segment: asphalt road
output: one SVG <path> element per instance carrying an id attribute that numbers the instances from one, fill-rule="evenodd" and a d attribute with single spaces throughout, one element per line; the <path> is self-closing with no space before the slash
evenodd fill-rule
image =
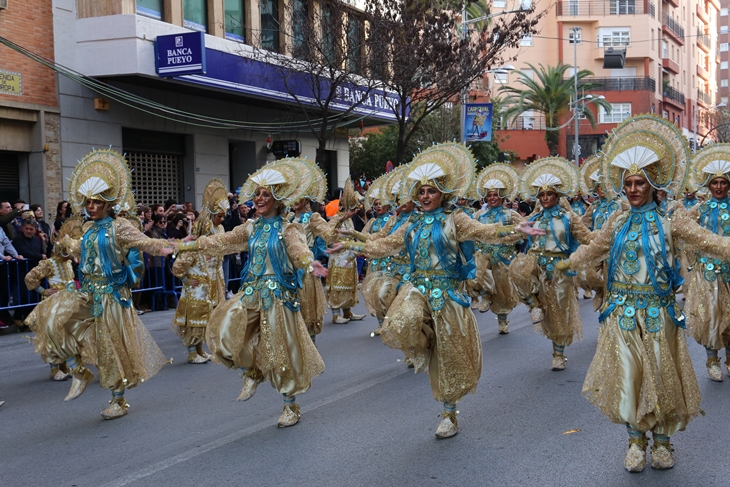
<path id="1" fill-rule="evenodd" d="M 589 301 L 580 300 L 585 338 L 567 349 L 568 362 L 565 372 L 550 371 L 551 343 L 533 330 L 526 308 L 521 306 L 511 314 L 511 334 L 499 336 L 494 315 L 478 313 L 484 353 L 483 372 L 477 393 L 467 396 L 459 405 L 460 434 L 449 440 L 437 440 L 434 436 L 442 406 L 432 399 L 427 376 L 406 368 L 400 354 L 368 335 L 376 325 L 375 318 L 344 325 L 327 324 L 316 342 L 328 368 L 307 393 L 298 397 L 303 413 L 300 424 L 283 430 L 275 426 L 283 405 L 281 397 L 267 384 L 262 384 L 251 401 L 236 402 L 242 381 L 238 373 L 217 364 L 188 365 L 186 350 L 169 328 L 173 311 L 149 313 L 142 318 L 166 355 L 175 359 L 155 377 L 127 394 L 131 414 L 118 420 L 104 421 L 99 414 L 111 396 L 94 382 L 80 398 L 69 403 L 62 402 L 71 382 L 55 383 L 48 379 L 48 365 L 41 363 L 23 334 L 0 336 L 0 400 L 7 401 L 0 411 L 0 485 L 7 486 L 358 486 L 498 485 L 541 486 L 585 485 L 698 486 L 727 485 L 730 469 L 727 453 L 730 377 L 717 384 L 706 378 L 704 349 L 692 341 L 690 348 L 701 387 L 706 415 L 693 420 L 686 431 L 673 436 L 676 464 L 672 470 L 629 474 L 622 468 L 627 439 L 625 427 L 612 424 L 579 393 L 596 345 L 597 319 Z"/>

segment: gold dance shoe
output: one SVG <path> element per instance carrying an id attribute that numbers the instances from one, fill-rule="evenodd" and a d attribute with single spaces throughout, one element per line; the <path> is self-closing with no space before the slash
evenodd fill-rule
<path id="1" fill-rule="evenodd" d="M 278 420 L 278 427 L 283 428 L 292 426 L 298 423 L 301 415 L 301 411 L 299 405 L 295 403 L 290 404 L 292 405 L 285 404 L 283 411 Z"/>
<path id="2" fill-rule="evenodd" d="M 82 366 L 80 366 L 72 376 L 72 383 L 69 392 L 63 401 L 70 401 L 79 397 L 85 390 L 89 383 L 93 380 L 94 376 L 89 370 Z"/>
<path id="3" fill-rule="evenodd" d="M 449 438 L 455 436 L 458 432 L 458 421 L 456 418 L 456 412 L 446 413 L 446 411 L 443 415 L 443 419 L 439 425 L 435 433 L 436 437 L 440 439 L 444 439 Z"/>
<path id="4" fill-rule="evenodd" d="M 533 324 L 537 324 L 542 322 L 544 319 L 544 313 L 542 309 L 538 307 L 534 307 L 530 310 L 530 314 L 531 318 Z"/>
<path id="5" fill-rule="evenodd" d="M 645 436 L 640 438 L 629 438 L 629 447 L 626 454 L 624 465 L 627 471 L 632 472 L 642 472 L 646 465 L 646 449 L 648 444 L 648 440 Z"/>
<path id="6" fill-rule="evenodd" d="M 351 320 L 348 318 L 344 317 L 340 315 L 336 315 L 333 319 L 332 322 L 335 324 L 345 324 L 349 322 Z"/>
<path id="7" fill-rule="evenodd" d="M 240 401 L 246 401 L 252 397 L 255 393 L 258 385 L 261 381 L 245 375 L 241 392 L 237 400 Z"/>
<path id="8" fill-rule="evenodd" d="M 362 320 L 367 316 L 363 314 L 362 315 L 356 314 L 351 314 L 348 316 L 344 318 L 348 319 L 350 321 L 360 321 Z"/>
<path id="9" fill-rule="evenodd" d="M 479 303 L 478 308 L 481 313 L 487 312 L 491 308 L 491 304 L 492 304 L 490 300 L 484 298 L 483 297 Z"/>
<path id="10" fill-rule="evenodd" d="M 668 442 L 659 442 L 655 440 L 652 446 L 651 453 L 651 464 L 652 468 L 661 470 L 664 469 L 671 469 L 674 465 L 673 450 L 671 446 Z"/>
<path id="11" fill-rule="evenodd" d="M 723 382 L 723 373 L 720 366 L 720 362 L 718 357 L 708 357 L 706 364 L 707 369 L 709 378 L 714 381 L 719 382 Z"/>
<path id="12" fill-rule="evenodd" d="M 561 371 L 565 369 L 565 363 L 567 360 L 563 355 L 553 354 L 553 358 L 551 368 L 551 370 L 556 371 Z"/>
<path id="13" fill-rule="evenodd" d="M 101 413 L 102 417 L 106 420 L 110 420 L 119 418 L 128 414 L 129 405 L 123 398 L 115 398 L 110 401 L 110 405 L 103 411 Z"/>
<path id="14" fill-rule="evenodd" d="M 499 334 L 503 335 L 509 333 L 509 322 L 505 320 L 499 320 L 498 323 L 498 330 Z"/>

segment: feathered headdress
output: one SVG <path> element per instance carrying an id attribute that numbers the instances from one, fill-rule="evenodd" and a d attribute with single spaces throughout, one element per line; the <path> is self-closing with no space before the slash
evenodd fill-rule
<path id="1" fill-rule="evenodd" d="M 525 168 L 519 178 L 519 190 L 524 200 L 535 200 L 540 191 L 550 190 L 567 197 L 572 197 L 578 192 L 580 183 L 580 174 L 578 168 L 572 163 L 566 159 L 559 157 L 549 157 L 531 163 Z"/>
<path id="2" fill-rule="evenodd" d="M 131 175 L 125 159 L 122 155 L 112 150 L 94 150 L 79 161 L 69 178 L 68 188 L 69 200 L 75 212 L 81 214 L 84 210 L 85 202 L 91 199 L 105 202 L 110 204 L 114 213 L 121 211 L 123 203 L 129 190 Z"/>
<path id="3" fill-rule="evenodd" d="M 510 164 L 496 163 L 485 167 L 479 174 L 475 186 L 480 198 L 485 198 L 490 191 L 497 191 L 502 198 L 514 199 L 517 193 L 519 176 L 515 169 Z"/>

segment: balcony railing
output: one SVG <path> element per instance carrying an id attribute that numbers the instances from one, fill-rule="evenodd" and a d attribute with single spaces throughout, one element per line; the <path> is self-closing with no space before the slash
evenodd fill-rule
<path id="1" fill-rule="evenodd" d="M 710 36 L 705 34 L 702 30 L 698 29 L 697 32 L 697 41 L 701 44 L 709 49 L 711 45 L 711 43 L 710 45 L 711 40 Z"/>
<path id="2" fill-rule="evenodd" d="M 510 121 L 503 117 L 497 122 L 497 130 L 545 130 L 546 126 L 545 117 L 543 114 L 534 114 L 536 115 L 529 116 L 523 115 L 518 117 L 514 120 Z"/>
<path id="3" fill-rule="evenodd" d="M 653 3 L 642 0 L 559 0 L 556 5 L 557 13 L 558 16 L 592 16 L 623 15 L 637 15 L 650 14 L 654 18 L 655 12 L 655 8 Z"/>
<path id="4" fill-rule="evenodd" d="M 590 78 L 584 78 L 578 81 L 579 88 L 582 84 L 591 83 L 598 83 L 603 85 L 590 91 L 647 91 L 656 92 L 656 84 L 654 78 L 650 77 L 626 77 L 604 78 L 598 78 L 592 77 Z"/>
<path id="5" fill-rule="evenodd" d="M 703 91 L 698 90 L 697 95 L 698 101 L 708 106 L 712 104 L 712 99 L 710 94 L 702 92 Z"/>
<path id="6" fill-rule="evenodd" d="M 664 86 L 663 89 L 663 97 L 669 99 L 678 103 L 681 105 L 685 105 L 685 97 L 683 93 L 675 89 L 670 86 Z"/>
<path id="7" fill-rule="evenodd" d="M 648 2 L 648 11 L 649 15 L 653 18 L 655 18 L 655 14 L 656 10 L 655 5 L 653 2 Z"/>
<path id="8" fill-rule="evenodd" d="M 683 41 L 684 41 L 685 36 L 683 27 L 667 13 L 665 11 L 663 25 Z"/>

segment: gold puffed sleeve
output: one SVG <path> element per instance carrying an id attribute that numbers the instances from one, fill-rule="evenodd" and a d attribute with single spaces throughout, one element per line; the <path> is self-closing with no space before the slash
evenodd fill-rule
<path id="1" fill-rule="evenodd" d="M 42 280 L 53 275 L 54 271 L 50 259 L 40 260 L 37 266 L 30 270 L 25 276 L 24 280 L 28 290 L 33 290 L 40 286 Z"/>
<path id="2" fill-rule="evenodd" d="M 585 214 L 581 217 L 581 221 L 587 228 L 591 228 L 592 224 L 592 218 L 595 208 L 595 202 L 592 202 L 586 210 Z"/>
<path id="3" fill-rule="evenodd" d="M 345 242 L 344 244 L 346 249 L 365 255 L 368 257 L 377 259 L 395 255 L 405 246 L 404 237 L 409 225 L 402 225 L 396 231 L 389 235 L 376 239 L 372 239 L 367 242 Z"/>
<path id="4" fill-rule="evenodd" d="M 162 239 L 157 239 L 149 238 L 133 226 L 127 219 L 122 218 L 118 218 L 114 220 L 115 222 L 116 232 L 115 232 L 118 243 L 125 249 L 136 248 L 145 253 L 156 256 L 162 255 L 160 251 L 164 248 L 170 247 L 169 241 Z"/>
<path id="5" fill-rule="evenodd" d="M 172 274 L 185 282 L 185 277 L 187 272 L 195 263 L 197 256 L 197 252 L 180 252 L 177 257 L 172 267 Z"/>
<path id="6" fill-rule="evenodd" d="M 309 222 L 309 227 L 315 237 L 319 237 L 323 239 L 328 246 L 339 240 L 340 235 L 337 231 L 339 213 L 328 222 L 318 213 L 312 213 Z"/>
<path id="7" fill-rule="evenodd" d="M 219 233 L 214 235 L 198 237 L 195 242 L 182 244 L 180 246 L 181 251 L 200 249 L 206 255 L 219 257 L 248 250 L 248 242 L 254 220 L 250 220 L 245 223 L 234 227 L 232 231 L 224 233 Z"/>
<path id="8" fill-rule="evenodd" d="M 689 251 L 695 251 L 704 256 L 725 260 L 730 260 L 730 238 L 718 235 L 700 226 L 695 219 L 691 218 L 684 207 L 680 204 L 675 210 L 670 222 L 672 235 L 682 241 L 682 250 Z"/>
<path id="9" fill-rule="evenodd" d="M 584 245 L 590 243 L 593 237 L 589 227 L 584 224 L 581 216 L 571 211 L 569 214 L 570 218 L 571 234 L 580 244 Z"/>
<path id="10" fill-rule="evenodd" d="M 515 231 L 515 225 L 483 224 L 470 217 L 461 210 L 458 210 L 451 214 L 456 230 L 456 238 L 458 242 L 472 241 L 476 241 L 489 244 L 508 244 L 515 243 L 523 238 L 523 233 Z"/>
<path id="11" fill-rule="evenodd" d="M 307 269 L 314 260 L 313 255 L 302 232 L 302 227 L 297 224 L 289 224 L 283 229 L 282 236 L 286 247 L 286 251 L 290 259 L 297 267 Z"/>
<path id="12" fill-rule="evenodd" d="M 694 205 L 689 211 L 688 209 L 688 217 L 694 220 L 699 221 L 699 208 L 701 204 L 697 203 L 699 204 Z"/>

